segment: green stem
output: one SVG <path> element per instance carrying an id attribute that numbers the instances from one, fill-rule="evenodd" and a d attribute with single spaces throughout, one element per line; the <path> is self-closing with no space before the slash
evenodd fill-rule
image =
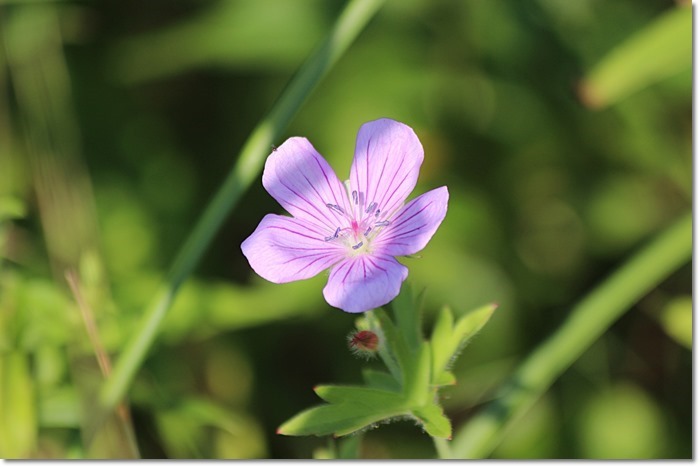
<path id="1" fill-rule="evenodd" d="M 441 438 L 433 437 L 433 441 L 435 446 L 438 457 L 438 459 L 455 459 L 452 455 L 450 447 L 447 439 Z"/>
<path id="2" fill-rule="evenodd" d="M 380 330 L 385 340 L 384 344 L 379 346 L 378 354 L 386 366 L 397 381 L 402 382 L 403 380 L 403 374 L 397 363 L 389 350 L 390 344 L 386 340 L 387 338 L 381 324 L 381 320 L 377 317 L 374 311 L 370 310 L 364 314 L 369 324 L 371 329 L 376 329 Z M 383 310 L 378 309 L 377 313 L 383 313 Z"/>
<path id="3" fill-rule="evenodd" d="M 685 263 L 692 257 L 692 215 L 688 214 L 661 234 L 582 300 L 572 311 L 569 317 L 559 330 L 533 352 L 515 373 L 508 383 L 501 388 L 496 399 L 464 426 L 457 435 L 453 444 L 453 454 L 460 458 L 482 458 L 488 456 L 499 443 L 506 429 L 526 412 L 549 387 L 558 376 L 567 368 L 626 311 L 654 287 Z"/>
<path id="4" fill-rule="evenodd" d="M 273 143 L 280 137 L 292 118 L 321 79 L 337 61 L 377 11 L 384 0 L 352 0 L 342 12 L 329 36 L 320 47 L 298 71 L 269 113 L 259 124 L 248 138 L 235 165 L 197 223 L 178 254 L 164 283 L 143 316 L 142 321 L 117 362 L 112 375 L 103 386 L 100 399 L 105 409 L 113 408 L 122 399 L 156 336 L 161 323 L 177 293 L 180 286 L 190 274 L 206 250 L 218 229 L 244 192 L 258 176 Z"/>

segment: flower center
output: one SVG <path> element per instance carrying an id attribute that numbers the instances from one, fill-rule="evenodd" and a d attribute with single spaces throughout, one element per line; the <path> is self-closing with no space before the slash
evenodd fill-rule
<path id="1" fill-rule="evenodd" d="M 390 221 L 383 219 L 384 215 L 377 202 L 373 201 L 367 204 L 364 193 L 356 190 L 351 191 L 348 186 L 348 192 L 353 212 L 348 213 L 340 206 L 330 203 L 325 204 L 329 209 L 341 215 L 346 222 L 336 228 L 334 232 L 324 238 L 325 241 L 340 242 L 345 245 L 349 256 L 356 256 L 367 253 L 371 253 L 371 242 L 384 228 L 389 225 Z"/>

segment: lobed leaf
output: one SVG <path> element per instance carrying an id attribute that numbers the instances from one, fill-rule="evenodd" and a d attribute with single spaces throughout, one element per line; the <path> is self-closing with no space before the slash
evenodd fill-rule
<path id="1" fill-rule="evenodd" d="M 315 435 L 319 436 L 331 434 L 338 436 L 343 436 L 362 429 L 369 425 L 373 425 L 383 420 L 407 414 L 404 401 L 398 398 L 380 408 L 364 406 L 357 406 L 349 403 L 327 404 L 311 408 L 296 415 L 279 427 L 277 432 L 284 435 L 293 436 Z"/>
<path id="2" fill-rule="evenodd" d="M 396 380 L 394 376 L 385 372 L 368 369 L 364 369 L 362 373 L 363 374 L 363 378 L 368 386 L 378 389 L 383 389 L 383 390 L 399 392 L 401 389 L 401 382 Z"/>
<path id="3" fill-rule="evenodd" d="M 434 437 L 451 439 L 452 435 L 452 429 L 450 421 L 445 415 L 441 407 L 435 403 L 432 403 L 418 409 L 413 410 L 413 414 L 421 423 L 428 434 Z"/>

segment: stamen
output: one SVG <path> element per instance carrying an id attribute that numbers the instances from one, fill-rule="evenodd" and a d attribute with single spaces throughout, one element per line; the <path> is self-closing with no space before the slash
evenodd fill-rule
<path id="1" fill-rule="evenodd" d="M 361 241 L 356 245 L 352 246 L 353 249 L 356 250 L 362 246 L 363 244 L 363 242 Z"/>
<path id="2" fill-rule="evenodd" d="M 354 204 L 357 205 L 358 203 L 358 192 L 355 190 L 352 191 L 352 196 Z"/>
<path id="3" fill-rule="evenodd" d="M 380 213 L 380 211 L 378 208 L 375 213 L 375 217 L 379 217 Z"/>
<path id="4" fill-rule="evenodd" d="M 328 203 L 327 202 L 326 206 L 331 209 L 336 211 L 344 215 L 345 213 L 345 211 L 339 206 L 334 204 Z"/>
<path id="5" fill-rule="evenodd" d="M 390 221 L 386 220 L 385 220 L 375 223 L 376 228 L 377 227 L 382 227 L 390 225 Z"/>
<path id="6" fill-rule="evenodd" d="M 358 193 L 359 197 L 359 204 L 360 206 L 364 206 L 365 200 L 363 191 Z"/>
<path id="7" fill-rule="evenodd" d="M 365 211 L 365 213 L 369 213 L 375 210 L 377 206 L 377 204 L 376 202 L 372 202 L 367 208 Z"/>
<path id="8" fill-rule="evenodd" d="M 342 228 L 338 227 L 335 232 L 333 236 L 327 237 L 325 237 L 325 241 L 330 241 L 334 239 L 338 238 L 339 232 L 342 230 L 340 229 Z"/>
<path id="9" fill-rule="evenodd" d="M 368 234 L 372 229 L 371 225 L 370 227 L 368 227 L 364 233 L 364 236 L 367 236 Z"/>

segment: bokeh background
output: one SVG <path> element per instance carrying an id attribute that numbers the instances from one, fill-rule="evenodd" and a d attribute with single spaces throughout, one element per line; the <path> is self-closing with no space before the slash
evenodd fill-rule
<path id="1" fill-rule="evenodd" d="M 299 111 L 285 134 L 307 136 L 343 178 L 348 174 L 359 125 L 385 116 L 413 126 L 427 153 L 416 193 L 447 184 L 451 195 L 448 216 L 420 259 L 405 259 L 413 286 L 426 289 L 426 322 L 445 303 L 461 314 L 487 302 L 500 302 L 498 311 L 457 362 L 458 385 L 445 391 L 445 407 L 455 426 L 467 421 L 523 358 L 563 322 L 572 306 L 635 251 L 692 207 L 691 16 L 690 3 L 665 0 L 389 0 Z M 112 359 L 119 354 L 190 229 L 233 164 L 246 137 L 266 113 L 298 67 L 329 30 L 345 3 L 338 0 L 183 0 L 35 1 L 1 0 L 0 19 L 0 449 L 6 458 L 128 457 L 128 437 L 116 423 L 98 429 L 90 422 L 101 377 L 93 346 L 103 346 Z M 257 180 L 230 215 L 191 278 L 183 288 L 129 394 L 134 437 L 143 458 L 308 458 L 329 444 L 327 439 L 276 436 L 275 428 L 297 412 L 319 402 L 311 388 L 320 382 L 359 383 L 361 363 L 349 354 L 344 340 L 356 317 L 328 306 L 321 296 L 325 277 L 277 286 L 254 275 L 239 248 L 266 213 L 282 211 Z M 691 266 L 687 264 L 635 305 L 569 369 L 495 450 L 496 458 L 691 458 L 692 450 Z M 434 456 L 433 442 L 411 423 L 399 422 L 365 433 L 361 453 L 367 457 L 425 458 Z M 65 278 L 65 270 L 75 270 L 100 340 L 92 343 Z"/>

